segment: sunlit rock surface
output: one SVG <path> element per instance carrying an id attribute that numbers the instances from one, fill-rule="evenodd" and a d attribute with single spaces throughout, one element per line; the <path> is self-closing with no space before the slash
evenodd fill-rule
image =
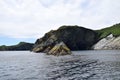
<path id="1" fill-rule="evenodd" d="M 95 44 L 93 48 L 96 49 L 107 49 L 105 50 L 109 49 L 111 50 L 114 49 L 120 49 L 120 35 L 119 37 L 115 37 L 111 34 L 105 38 L 101 39 L 98 43 Z"/>
<path id="2" fill-rule="evenodd" d="M 57 56 L 62 55 L 66 55 L 71 54 L 71 52 L 69 48 L 62 42 L 60 42 L 60 43 L 55 45 L 47 54 L 52 55 L 56 55 Z"/>

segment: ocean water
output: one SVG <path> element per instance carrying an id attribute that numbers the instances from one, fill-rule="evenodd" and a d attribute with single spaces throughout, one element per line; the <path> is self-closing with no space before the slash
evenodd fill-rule
<path id="1" fill-rule="evenodd" d="M 105 50 L 99 51 L 73 51 L 73 54 L 71 55 L 61 56 L 57 57 L 57 56 L 46 55 L 43 53 L 35 53 L 27 51 L 1 51 L 0 54 L 0 80 L 120 80 L 120 50 Z"/>

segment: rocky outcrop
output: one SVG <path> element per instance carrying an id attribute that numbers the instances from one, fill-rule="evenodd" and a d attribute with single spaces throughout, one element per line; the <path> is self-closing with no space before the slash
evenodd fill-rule
<path id="1" fill-rule="evenodd" d="M 96 51 L 96 49 L 100 50 L 98 49 L 109 50 L 115 50 L 113 49 L 117 50 L 115 49 L 120 49 L 120 35 L 119 37 L 115 37 L 111 34 L 105 38 L 102 39 L 93 46 L 93 47 Z"/>
<path id="2" fill-rule="evenodd" d="M 66 55 L 71 54 L 71 52 L 69 48 L 63 43 L 65 42 L 61 42 L 57 44 L 46 54 L 51 55 L 56 55 L 57 56 L 62 55 Z"/>
<path id="3" fill-rule="evenodd" d="M 37 40 L 35 43 L 33 50 L 35 52 L 45 52 L 45 53 L 50 51 L 55 45 L 56 44 L 58 44 L 60 42 L 56 40 L 58 39 L 54 36 L 56 35 L 52 35 L 50 31 L 49 33 L 45 34 L 46 35 L 42 38 Z M 49 38 L 49 34 L 50 32 L 51 36 Z"/>
<path id="4" fill-rule="evenodd" d="M 0 51 L 20 51 L 23 50 L 21 51 L 26 50 L 31 50 L 32 49 L 34 44 L 25 42 L 20 42 L 19 44 L 10 46 L 4 46 L 6 45 L 0 46 Z"/>
<path id="5" fill-rule="evenodd" d="M 97 42 L 98 36 L 98 35 L 95 31 L 81 27 L 77 26 L 63 26 L 61 27 L 57 30 L 53 30 L 45 34 L 44 37 L 41 38 L 36 41 L 33 49 L 34 52 L 46 52 L 46 53 L 50 51 L 55 45 L 60 43 L 61 42 L 65 43 L 66 46 L 67 44 L 67 48 L 68 46 L 70 50 L 86 50 L 91 49 L 91 48 L 93 45 L 94 44 Z"/>

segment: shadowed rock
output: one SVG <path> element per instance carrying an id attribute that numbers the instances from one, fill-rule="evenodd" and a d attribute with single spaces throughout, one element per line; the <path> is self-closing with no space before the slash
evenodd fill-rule
<path id="1" fill-rule="evenodd" d="M 60 43 L 55 45 L 47 54 L 50 55 L 56 55 L 57 56 L 62 55 L 66 55 L 71 54 L 71 52 L 69 48 L 62 42 L 60 42 Z"/>
<path id="2" fill-rule="evenodd" d="M 36 41 L 32 51 L 37 52 L 43 52 L 48 53 L 55 45 L 61 43 L 59 42 L 64 42 L 67 47 L 69 47 L 70 50 L 86 50 L 91 49 L 92 46 L 96 43 L 98 38 L 97 39 L 98 35 L 95 31 L 81 27 L 77 26 L 64 26 L 60 27 L 60 28 L 56 30 L 52 30 L 44 35 L 44 36 Z"/>

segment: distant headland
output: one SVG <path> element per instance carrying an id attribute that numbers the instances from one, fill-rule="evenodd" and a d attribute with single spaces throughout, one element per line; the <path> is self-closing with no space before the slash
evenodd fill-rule
<path id="1" fill-rule="evenodd" d="M 32 49 L 34 44 L 32 43 L 22 42 L 17 43 L 19 44 L 8 46 L 4 45 L 0 46 L 0 51 L 20 51 L 23 50 L 21 51 L 30 50 Z"/>

